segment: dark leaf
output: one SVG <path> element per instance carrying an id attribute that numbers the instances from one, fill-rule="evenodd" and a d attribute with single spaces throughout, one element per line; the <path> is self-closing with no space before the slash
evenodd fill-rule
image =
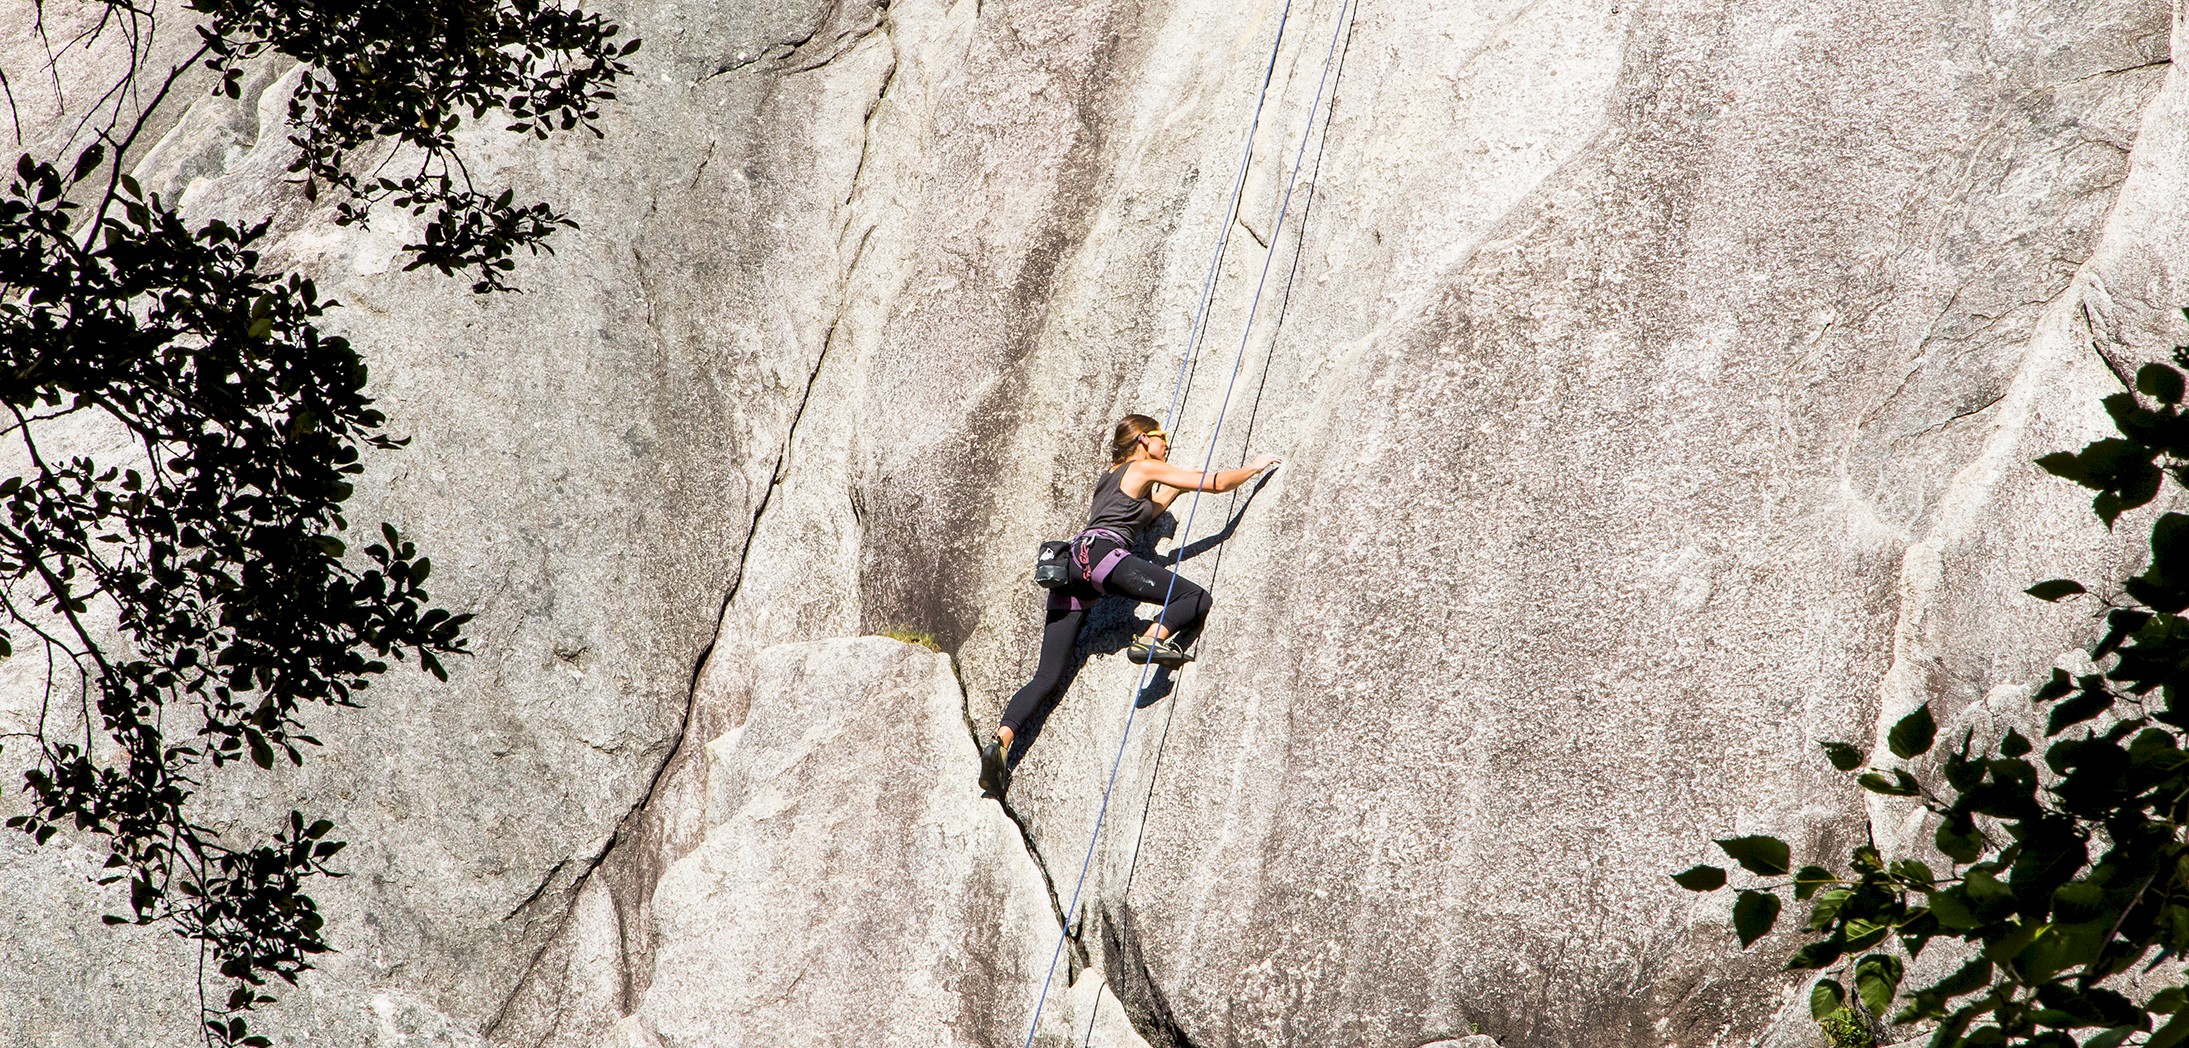
<path id="1" fill-rule="evenodd" d="M 71 183 L 80 182 L 99 166 L 105 155 L 105 146 L 101 143 L 94 143 L 80 153 L 69 180 Z"/>
<path id="2" fill-rule="evenodd" d="M 1721 868 L 1709 865 L 1697 865 L 1683 872 L 1673 875 L 1673 879 L 1682 887 L 1690 891 L 1703 892 L 1713 891 L 1723 886 L 1726 882 L 1726 872 Z"/>
<path id="3" fill-rule="evenodd" d="M 2175 1048 L 2189 1038 L 2189 1011 L 2175 1012 L 2172 1018 L 2153 1032 L 2142 1048 Z"/>
<path id="4" fill-rule="evenodd" d="M 1790 871 L 1790 849 L 1784 842 L 1770 836 L 1752 835 L 1715 841 L 1727 855 L 1752 873 L 1764 876 L 1780 876 Z"/>
<path id="5" fill-rule="evenodd" d="M 2025 592 L 2041 600 L 2055 602 L 2070 596 L 2082 594 L 2087 591 L 2080 583 L 2066 579 L 2051 579 L 2029 586 Z"/>
<path id="6" fill-rule="evenodd" d="M 1934 836 L 1934 841 L 1940 852 L 1961 863 L 1974 862 L 1981 854 L 1985 840 L 1977 831 L 1972 821 L 1964 815 L 1942 821 Z"/>
<path id="7" fill-rule="evenodd" d="M 2102 686 L 2080 691 L 2074 696 L 2054 705 L 2048 718 L 2046 733 L 2048 737 L 2055 736 L 2074 725 L 2098 716 L 2112 707 L 2115 701 L 2113 694 Z"/>
<path id="8" fill-rule="evenodd" d="M 1897 722 L 1888 734 L 1888 745 L 1894 755 L 1904 760 L 1913 758 L 1929 751 L 1936 737 L 1936 725 L 1927 703 Z"/>
<path id="9" fill-rule="evenodd" d="M 1864 755 L 1852 745 L 1840 742 L 1824 742 L 1820 744 L 1826 753 L 1828 759 L 1834 768 L 1841 771 L 1850 771 L 1864 764 Z"/>
<path id="10" fill-rule="evenodd" d="M 1793 970 L 1815 970 L 1824 968 L 1838 960 L 1844 948 L 1842 941 L 1834 938 L 1812 942 L 1796 950 L 1787 963 L 1787 968 Z"/>
<path id="11" fill-rule="evenodd" d="M 1781 903 L 1776 895 L 1763 891 L 1745 890 L 1737 896 L 1733 914 L 1735 930 L 1744 948 L 1751 945 L 1771 929 L 1780 911 Z"/>
<path id="12" fill-rule="evenodd" d="M 2140 368 L 2136 375 L 2135 384 L 2137 390 L 2161 403 L 2170 405 L 2181 403 L 2184 391 L 2184 380 L 2181 373 L 2163 364 L 2149 363 Z"/>
<path id="13" fill-rule="evenodd" d="M 1897 771 L 1893 776 L 1880 772 L 1868 772 L 1858 777 L 1857 781 L 1864 789 L 1880 794 L 1892 796 L 1916 796 L 1921 791 L 1904 771 Z"/>

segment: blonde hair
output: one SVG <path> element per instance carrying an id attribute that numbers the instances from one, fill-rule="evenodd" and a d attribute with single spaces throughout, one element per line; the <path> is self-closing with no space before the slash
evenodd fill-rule
<path id="1" fill-rule="evenodd" d="M 1132 453 L 1141 438 L 1146 434 L 1161 429 L 1160 424 L 1152 417 L 1141 414 L 1127 414 L 1114 428 L 1110 449 L 1110 458 L 1113 466 L 1124 462 Z"/>

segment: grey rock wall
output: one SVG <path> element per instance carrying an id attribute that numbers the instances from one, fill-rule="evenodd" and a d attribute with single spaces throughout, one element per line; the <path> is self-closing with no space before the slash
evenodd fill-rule
<path id="1" fill-rule="evenodd" d="M 451 686 L 406 680 L 322 729 L 328 751 L 295 776 L 246 788 L 342 813 L 353 876 L 323 892 L 341 953 L 286 1001 L 282 1027 L 321 1045 L 737 1044 L 732 972 L 772 960 L 782 909 L 693 924 L 708 898 L 814 906 L 825 878 L 758 874 L 724 856 L 758 826 L 718 785 L 790 751 L 710 743 L 820 708 L 890 754 L 904 808 L 996 825 L 940 773 L 966 756 L 912 730 L 942 693 L 858 683 L 898 654 L 789 681 L 781 645 L 902 627 L 933 632 L 954 655 L 981 730 L 1032 666 L 1040 597 L 1022 580 L 1033 544 L 1076 527 L 1105 428 L 1126 410 L 1162 412 L 1184 370 L 1179 456 L 1277 451 L 1290 463 L 1253 496 L 1205 499 L 1175 546 L 1237 527 L 1185 563 L 1218 597 L 1199 663 L 1141 697 L 1073 946 L 1089 966 L 1061 1011 L 1125 1015 L 1150 1045 L 1417 1045 L 1485 1034 L 1508 1046 L 1798 1044 L 1805 1028 L 1774 942 L 1737 952 L 1722 905 L 1669 884 L 1724 832 L 1778 832 L 1823 855 L 1860 832 L 1864 803 L 1815 757 L 1818 738 L 1866 739 L 1923 700 L 1955 712 L 2009 699 L 2087 635 L 2087 621 L 2017 595 L 2033 579 L 2108 571 L 2127 553 L 2029 459 L 2100 432 L 2096 402 L 2136 360 L 2181 342 L 2189 93 L 2169 62 L 2185 28 L 2164 2 L 1364 3 L 1349 27 L 1326 115 L 1308 113 L 1338 3 L 1300 0 L 1291 13 L 1201 355 L 1181 358 L 1282 4 L 1100 0 L 794 0 L 716 5 L 630 0 L 613 10 L 648 45 L 599 142 L 478 141 L 486 170 L 564 202 L 585 226 L 520 271 L 526 294 L 489 300 L 390 265 L 405 229 L 337 230 L 284 186 L 269 121 L 286 71 L 261 69 L 242 103 L 199 102 L 141 162 L 141 177 L 200 212 L 273 217 L 283 252 L 335 294 L 408 450 L 378 462 L 355 519 L 394 518 L 435 555 L 438 596 L 483 612 Z M 100 930 L 82 853 L 0 846 L 0 925 L 0 1041 L 78 1045 L 186 1042 L 186 962 L 169 942 Z M 1114 608 L 1086 637 L 1091 656 L 1021 762 L 1010 803 L 1049 882 L 1068 895 L 1136 686 Z M 1032 919 L 977 919 L 1029 890 L 942 871 L 855 886 L 990 934 Z M 1004 1043 L 1029 1002 L 1010 935 L 992 981 L 961 983 L 965 1043 Z M 784 803 L 851 806 L 843 770 L 780 773 Z M 1215 436 L 1265 246 L 1277 266 Z M 847 1043 L 821 1024 L 771 1026 L 773 1043 Z M 1275 214 L 1302 138 L 1310 166 L 1279 234 Z M 798 991 L 866 1006 L 849 974 Z M 31 108 L 27 139 L 55 134 L 59 113 Z M 0 714 L 20 719 L 28 692 L 15 675 Z M 18 18 L 0 54 L 28 53 Z"/>
<path id="2" fill-rule="evenodd" d="M 821 1044 L 996 1045 L 1020 1043 L 1027 1035 L 1029 1005 L 1047 996 L 1038 1044 L 1145 1046 L 1128 1027 L 1120 1005 L 1075 950 L 1062 957 L 1046 995 L 1042 985 L 1059 945 L 1059 912 L 1016 824 L 975 785 L 977 758 L 949 657 L 892 640 L 869 638 L 772 647 L 756 661 L 753 705 L 744 723 L 706 746 L 707 829 L 699 844 L 669 868 L 652 897 L 654 978 L 626 1028 L 639 1027 L 664 1046 Z"/>

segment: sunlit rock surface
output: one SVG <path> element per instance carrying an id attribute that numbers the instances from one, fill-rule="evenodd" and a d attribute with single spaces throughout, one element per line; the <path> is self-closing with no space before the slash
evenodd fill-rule
<path id="1" fill-rule="evenodd" d="M 650 929 L 656 974 L 636 1016 L 663 1046 L 828 1044 L 979 1045 L 1019 1043 L 1057 943 L 1059 921 L 1048 888 L 1013 821 L 976 786 L 977 759 L 949 658 L 889 639 L 870 638 L 771 647 L 757 663 L 753 705 L 745 723 L 707 746 L 708 829 L 698 846 L 671 866 L 656 888 Z M 1049 992 L 1039 1044 L 1084 1044 L 1093 1025 L 1100 1045 L 1136 1044 L 1117 1001 L 1080 1001 L 1065 985 L 1078 956 L 1066 957 Z"/>
<path id="2" fill-rule="evenodd" d="M 1485 1035 L 1508 1047 L 1799 1044 L 1812 1034 L 1777 940 L 1738 952 L 1723 899 L 1688 897 L 1668 880 L 1727 832 L 1778 832 L 1819 856 L 1859 836 L 1864 802 L 1816 757 L 1819 738 L 1869 739 L 1916 704 L 2006 703 L 2088 633 L 2087 619 L 2018 595 L 2036 578 L 2101 574 L 2121 558 L 2076 492 L 2028 463 L 2102 432 L 2096 399 L 2185 337 L 2189 89 L 2169 62 L 2185 28 L 2163 2 L 1365 3 L 1342 33 L 1324 114 L 1309 120 L 1339 4 L 1292 7 L 1199 359 L 1180 367 L 1282 5 L 1034 0 L 681 4 L 634 0 L 611 9 L 647 45 L 596 141 L 478 138 L 479 172 L 564 204 L 584 225 L 518 271 L 525 294 L 477 300 L 452 281 L 400 270 L 401 220 L 345 231 L 283 183 L 279 67 L 256 71 L 241 102 L 198 101 L 141 160 L 140 178 L 201 216 L 271 217 L 276 251 L 347 304 L 334 323 L 372 355 L 376 390 L 410 449 L 378 459 L 353 520 L 397 520 L 435 557 L 435 596 L 482 613 L 451 686 L 404 678 L 319 731 L 329 745 L 298 773 L 221 793 L 218 804 L 305 802 L 341 816 L 352 876 L 321 891 L 340 953 L 288 995 L 273 1025 L 317 1045 L 739 1044 L 705 1016 L 781 973 L 763 921 L 701 926 L 693 915 L 759 898 L 817 913 L 821 836 L 778 840 L 773 865 L 725 851 L 766 824 L 716 786 L 793 751 L 708 743 L 811 707 L 936 776 L 885 784 L 904 811 L 994 826 L 904 713 L 844 666 L 783 689 L 776 646 L 905 627 L 954 651 L 981 731 L 1033 664 L 1041 598 L 1023 579 L 1034 544 L 1077 527 L 1106 427 L 1128 409 L 1164 414 L 1183 370 L 1178 459 L 1288 456 L 1267 487 L 1175 514 L 1185 545 L 1238 526 L 1185 564 L 1217 597 L 1199 662 L 1143 697 L 1086 888 L 1076 1001 L 1112 991 L 1137 1035 L 1156 1045 L 1414 1046 Z M 0 846 L 0 930 L 0 1043 L 188 1043 L 187 950 L 95 926 L 119 901 L 83 883 L 95 854 Z M 1076 875 L 1136 684 L 1115 610 L 1098 615 L 1087 664 L 1019 767 L 1011 805 L 1059 894 Z M 955 983 L 966 1023 L 903 1043 L 1016 1043 L 1023 1030 L 1024 877 L 983 881 L 968 853 L 934 875 L 857 885 L 962 931 L 891 937 L 918 972 L 979 960 L 995 977 Z M 39 47 L 14 13 L 1 43 L 30 144 L 54 140 L 69 119 L 13 74 Z M 856 781 L 784 771 L 783 804 L 847 805 Z M 1268 245 L 1278 254 L 1235 387 L 1226 385 Z M 27 668 L 7 667 L 6 731 L 36 709 Z M 1281 229 L 1276 214 L 1303 137 L 1307 166 Z M 861 1043 L 818 1023 L 772 1043 Z M 796 991 L 855 1006 L 847 974 Z M 754 957 L 701 956 L 714 935 Z M 99 80 L 71 66 L 63 96 Z"/>

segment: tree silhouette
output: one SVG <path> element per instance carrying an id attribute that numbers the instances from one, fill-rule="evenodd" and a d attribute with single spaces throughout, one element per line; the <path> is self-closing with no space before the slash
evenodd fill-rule
<path id="1" fill-rule="evenodd" d="M 292 984 L 328 946 L 309 886 L 341 849 L 332 821 L 293 811 L 263 840 L 233 841 L 194 815 L 192 799 L 222 769 L 298 764 L 314 745 L 301 718 L 308 706 L 352 707 L 392 660 L 410 660 L 445 681 L 444 656 L 465 652 L 465 615 L 434 607 L 424 586 L 431 562 L 389 524 L 353 554 L 344 509 L 365 454 L 399 448 L 367 393 L 367 368 L 354 347 L 317 326 L 330 302 L 302 275 L 269 268 L 259 249 L 267 224 L 191 223 L 124 173 L 156 115 L 194 77 L 239 98 L 243 63 L 263 58 L 302 66 L 286 112 L 295 191 L 308 202 L 329 194 L 334 222 L 357 226 L 389 206 L 427 219 L 405 266 L 468 276 L 476 293 L 507 291 L 516 251 L 539 252 L 571 220 L 548 205 L 474 183 L 455 140 L 464 124 L 492 118 L 525 135 L 590 130 L 637 43 L 601 17 L 541 0 L 199 0 L 156 21 L 150 7 L 108 0 L 95 24 L 47 53 L 57 63 L 112 35 L 130 56 L 125 75 L 97 101 L 63 156 L 21 155 L 0 201 L 0 430 L 15 443 L 16 468 L 0 485 L 0 658 L 41 660 L 43 692 L 34 728 L 4 740 L 36 751 L 25 781 L 31 811 L 7 821 L 42 844 L 62 829 L 103 841 L 110 850 L 102 883 L 128 884 L 129 911 L 109 923 L 165 924 L 200 947 L 199 1001 L 208 1044 L 263 1046 L 246 1014 L 271 1000 L 270 979 Z M 197 47 L 172 66 L 153 62 L 153 29 L 195 31 Z M 127 434 L 127 451 L 99 456 L 64 449 L 86 426 Z"/>

